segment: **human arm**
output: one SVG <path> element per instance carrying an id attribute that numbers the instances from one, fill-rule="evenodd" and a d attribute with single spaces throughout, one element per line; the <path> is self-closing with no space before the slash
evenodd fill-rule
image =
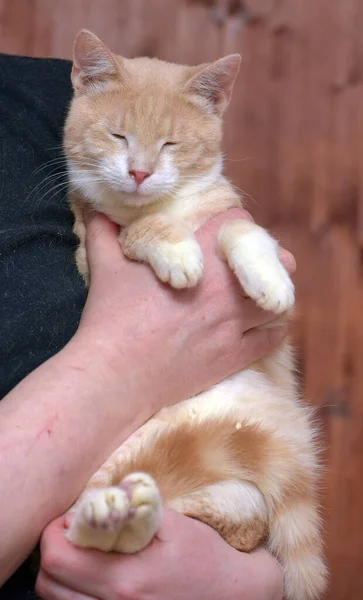
<path id="1" fill-rule="evenodd" d="M 37 593 L 45 600 L 171 600 L 281 600 L 283 593 L 282 573 L 277 561 L 263 548 L 250 554 L 240 553 L 228 545 L 213 529 L 202 523 L 169 510 L 165 514 L 160 530 L 151 544 L 139 554 L 125 556 L 75 548 L 67 540 L 64 534 L 65 519 L 61 518 L 51 524 L 46 530 L 42 538 L 42 565 L 37 582 Z"/>
<path id="2" fill-rule="evenodd" d="M 248 331 L 274 317 L 256 308 L 252 302 L 242 298 L 237 284 L 225 265 L 215 257 L 215 235 L 222 221 L 234 215 L 225 216 L 206 225 L 198 234 L 206 259 L 206 274 L 199 288 L 177 293 L 160 284 L 146 266 L 127 261 L 120 252 L 116 229 L 108 220 L 97 214 L 88 224 L 87 248 L 91 271 L 91 284 L 89 294 L 78 332 L 65 348 L 22 381 L 0 404 L 0 494 L 2 501 L 0 520 L 0 583 L 8 577 L 29 553 L 46 525 L 66 510 L 83 488 L 85 483 L 106 457 L 131 433 L 161 407 L 199 392 L 262 356 L 282 338 L 284 331 Z"/>

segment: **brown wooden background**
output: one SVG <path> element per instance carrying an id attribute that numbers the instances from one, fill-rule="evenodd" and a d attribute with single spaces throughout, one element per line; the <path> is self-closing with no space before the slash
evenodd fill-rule
<path id="1" fill-rule="evenodd" d="M 213 59 L 238 50 L 243 55 L 243 67 L 228 115 L 226 133 L 227 169 L 234 182 L 249 194 L 248 207 L 259 222 L 271 228 L 294 253 L 299 264 L 296 279 L 300 312 L 296 325 L 296 339 L 300 352 L 300 365 L 307 398 L 320 408 L 327 447 L 325 458 L 327 470 L 324 499 L 327 528 L 327 544 L 331 574 L 331 585 L 326 600 L 363 600 L 363 279 L 363 0 L 90 0 L 0 0 L 0 52 L 70 58 L 73 38 L 80 27 L 90 28 L 106 41 L 113 50 L 128 56 L 149 55 L 176 61 L 195 63 Z"/>

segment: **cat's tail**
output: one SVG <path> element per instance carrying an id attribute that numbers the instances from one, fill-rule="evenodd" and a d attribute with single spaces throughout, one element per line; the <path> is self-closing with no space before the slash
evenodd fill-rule
<path id="1" fill-rule="evenodd" d="M 321 598 L 327 584 L 327 570 L 323 557 L 323 545 L 321 537 L 321 522 L 317 501 L 305 490 L 306 496 L 303 492 L 299 501 L 295 497 L 290 504 L 287 498 L 285 504 L 277 507 L 270 523 L 269 549 L 279 560 L 284 569 L 285 591 L 286 600 L 316 600 Z"/>

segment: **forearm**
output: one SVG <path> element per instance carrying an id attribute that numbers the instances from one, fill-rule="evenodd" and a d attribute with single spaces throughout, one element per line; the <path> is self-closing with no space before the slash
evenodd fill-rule
<path id="1" fill-rule="evenodd" d="M 83 342 L 72 341 L 64 350 L 41 366 L 18 385 L 0 404 L 0 495 L 1 501 L 0 524 L 0 585 L 30 552 L 47 523 L 65 511 L 78 495 L 87 480 L 109 454 L 134 430 L 150 416 L 151 407 L 143 406 L 139 400 L 143 395 L 138 387 L 137 378 L 130 376 L 131 364 L 124 364 L 125 376 L 122 391 L 117 383 L 120 377 L 113 376 L 112 369 L 105 368 L 105 362 L 94 355 L 95 349 L 86 348 Z"/>

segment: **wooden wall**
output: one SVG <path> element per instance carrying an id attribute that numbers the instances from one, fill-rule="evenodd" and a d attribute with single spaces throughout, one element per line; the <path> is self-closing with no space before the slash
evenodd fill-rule
<path id="1" fill-rule="evenodd" d="M 227 170 L 237 186 L 246 191 L 248 207 L 258 221 L 274 230 L 297 258 L 298 268 L 296 278 L 299 313 L 295 327 L 303 384 L 307 398 L 319 408 L 326 441 L 324 499 L 331 584 L 326 600 L 360 600 L 363 596 L 363 313 L 362 252 L 363 234 L 363 0 L 99 0 L 0 0 L 0 52 L 70 58 L 73 38 L 80 27 L 92 28 L 116 52 L 131 56 L 148 54 L 171 60 L 194 63 L 210 60 L 231 52 L 242 52 L 243 67 L 228 114 L 226 132 Z"/>

